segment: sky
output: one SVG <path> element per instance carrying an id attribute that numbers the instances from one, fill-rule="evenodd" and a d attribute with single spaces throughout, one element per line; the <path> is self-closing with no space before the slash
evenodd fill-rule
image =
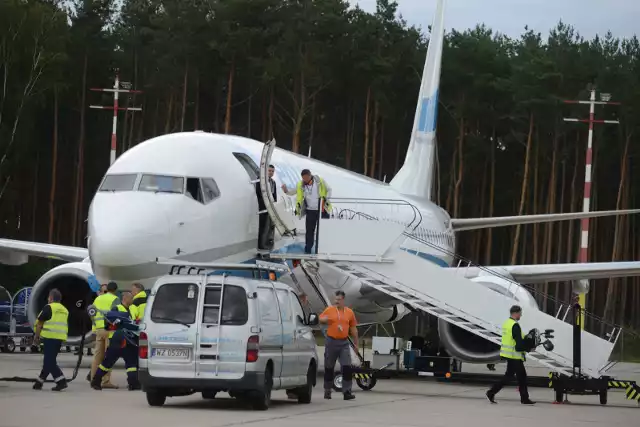
<path id="1" fill-rule="evenodd" d="M 523 33 L 526 25 L 530 28 L 545 35 L 561 20 L 565 23 L 572 25 L 584 38 L 591 38 L 597 34 L 603 35 L 609 30 L 617 37 L 630 37 L 636 34 L 640 35 L 640 0 L 447 0 L 445 15 L 445 26 L 448 32 L 452 28 L 461 31 L 483 22 L 494 30 L 516 38 Z M 437 0 L 397 0 L 398 10 L 408 24 L 420 27 L 425 31 L 431 23 Z M 350 0 L 351 5 L 358 4 L 363 9 L 369 12 L 375 12 L 376 0 Z"/>

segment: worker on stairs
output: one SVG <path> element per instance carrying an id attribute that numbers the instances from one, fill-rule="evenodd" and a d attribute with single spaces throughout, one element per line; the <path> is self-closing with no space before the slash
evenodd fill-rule
<path id="1" fill-rule="evenodd" d="M 137 369 L 138 354 L 137 338 L 138 326 L 133 319 L 131 315 L 130 308 L 133 297 L 131 292 L 126 291 L 122 293 L 122 304 L 118 305 L 116 309 L 105 314 L 105 320 L 108 324 L 108 330 L 113 332 L 110 342 L 103 361 L 99 366 L 97 371 L 91 382 L 91 387 L 96 390 L 102 390 L 102 377 L 111 372 L 112 368 L 120 357 L 124 359 L 127 376 L 128 390 L 140 390 L 141 386 L 138 380 Z"/>
<path id="2" fill-rule="evenodd" d="M 296 195 L 296 205 L 295 214 L 300 218 L 306 215 L 305 226 L 305 253 L 310 255 L 315 241 L 316 228 L 320 217 L 328 218 L 331 211 L 331 205 L 328 200 L 331 194 L 331 189 L 326 182 L 319 176 L 311 174 L 310 170 L 304 169 L 301 173 L 301 179 L 297 184 L 296 190 L 288 190 L 285 184 L 281 187 L 287 195 Z"/>
<path id="3" fill-rule="evenodd" d="M 262 254 L 268 254 L 273 248 L 274 240 L 275 226 L 268 213 L 263 199 L 260 182 L 256 182 L 256 193 L 258 201 L 259 217 L 258 251 Z M 268 165 L 268 171 L 267 184 L 272 195 L 274 202 L 277 202 L 277 197 L 276 184 L 273 178 L 275 171 L 275 167 L 272 165 Z"/>
<path id="4" fill-rule="evenodd" d="M 492 403 L 496 403 L 495 396 L 514 375 L 516 376 L 522 404 L 529 405 L 536 404 L 529 397 L 527 385 L 527 373 L 524 365 L 525 357 L 525 353 L 528 349 L 524 341 L 525 337 L 518 322 L 522 314 L 521 306 L 515 305 L 510 308 L 510 318 L 505 321 L 502 326 L 502 336 L 500 352 L 500 357 L 507 360 L 507 367 L 504 375 L 491 389 L 486 392 L 487 399 Z"/>

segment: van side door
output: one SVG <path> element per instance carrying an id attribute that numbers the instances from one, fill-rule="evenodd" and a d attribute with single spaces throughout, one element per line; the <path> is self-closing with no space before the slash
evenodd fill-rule
<path id="1" fill-rule="evenodd" d="M 282 326 L 276 297 L 273 287 L 258 286 L 258 299 L 261 322 L 259 325 L 261 329 L 259 344 L 259 349 L 260 353 L 259 358 L 262 362 L 258 366 L 266 368 L 266 364 L 269 359 L 273 361 L 273 388 L 281 388 L 282 364 L 283 359 L 282 352 L 283 347 L 282 340 Z"/>
<path id="2" fill-rule="evenodd" d="M 316 367 L 318 363 L 316 349 L 316 343 L 312 328 L 306 324 L 306 316 L 300 300 L 295 292 L 290 292 L 293 307 L 294 327 L 294 338 L 297 349 L 298 361 L 300 376 L 301 374 L 305 380 L 309 364 L 309 363 L 312 358 L 316 358 Z"/>
<path id="3" fill-rule="evenodd" d="M 288 289 L 280 289 L 276 288 L 276 293 L 280 310 L 282 326 L 283 354 L 282 381 L 282 388 L 286 387 L 299 385 L 299 381 L 295 376 L 299 374 L 298 357 L 297 350 L 294 339 L 294 327 L 291 303 Z"/>

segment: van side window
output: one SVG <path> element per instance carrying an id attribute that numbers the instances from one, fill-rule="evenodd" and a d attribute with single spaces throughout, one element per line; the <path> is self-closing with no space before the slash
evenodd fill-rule
<path id="1" fill-rule="evenodd" d="M 236 158 L 242 165 L 245 169 L 250 178 L 251 181 L 259 179 L 259 168 L 255 163 L 247 154 L 243 153 L 234 152 L 233 154 Z"/>
<path id="2" fill-rule="evenodd" d="M 159 288 L 154 298 L 151 313 L 151 320 L 156 323 L 176 323 L 193 324 L 195 320 L 198 298 L 198 286 L 192 283 L 171 283 L 163 285 Z"/>
<path id="3" fill-rule="evenodd" d="M 244 325 L 248 320 L 248 307 L 247 298 L 245 290 L 241 287 L 233 285 L 225 285 L 222 308 L 221 325 Z M 220 301 L 221 290 L 218 288 L 207 288 L 205 296 L 205 305 L 203 311 L 203 318 L 202 322 L 206 324 L 218 324 L 219 307 L 209 307 L 206 305 L 217 305 Z"/>
<path id="4" fill-rule="evenodd" d="M 278 308 L 274 293 L 272 289 L 259 287 L 258 290 L 258 298 L 261 316 L 262 321 L 271 322 L 279 322 Z"/>
<path id="5" fill-rule="evenodd" d="M 294 293 L 292 293 L 292 295 L 293 309 L 296 320 L 296 324 L 300 326 L 304 325 L 305 323 L 305 313 L 303 308 L 299 300 L 298 296 Z"/>
<path id="6" fill-rule="evenodd" d="M 289 295 L 289 290 L 284 290 L 278 289 L 276 292 L 281 312 L 281 320 L 284 322 L 290 322 L 292 319 L 291 307 L 289 298 L 288 293 Z"/>

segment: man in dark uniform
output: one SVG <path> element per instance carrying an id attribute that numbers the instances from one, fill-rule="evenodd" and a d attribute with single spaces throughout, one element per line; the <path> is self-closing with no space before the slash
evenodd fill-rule
<path id="1" fill-rule="evenodd" d="M 527 387 L 527 373 L 524 365 L 526 348 L 524 341 L 524 335 L 518 322 L 522 314 L 522 310 L 520 306 L 515 305 L 510 308 L 510 318 L 505 321 L 502 326 L 502 341 L 500 351 L 500 357 L 506 360 L 507 366 L 505 374 L 491 389 L 486 392 L 486 396 L 491 403 L 496 403 L 495 396 L 515 374 L 517 380 L 522 404 L 531 405 L 536 403 L 530 400 Z"/>
<path id="2" fill-rule="evenodd" d="M 48 298 L 48 303 L 38 315 L 34 339 L 34 343 L 38 344 L 41 338 L 43 343 L 43 366 L 40 374 L 33 386 L 34 390 L 41 390 L 46 379 L 51 374 L 56 385 L 51 389 L 54 391 L 62 391 L 68 387 L 67 382 L 62 372 L 57 363 L 57 357 L 61 349 L 62 343 L 66 341 L 68 334 L 68 320 L 69 312 L 61 303 L 62 295 L 56 288 L 50 291 Z"/>
<path id="3" fill-rule="evenodd" d="M 266 208 L 262 196 L 260 182 L 256 182 L 256 192 L 258 200 L 259 212 L 263 212 L 259 214 L 259 225 L 258 248 L 260 250 L 268 251 L 272 249 L 274 238 L 274 225 L 268 213 L 264 212 Z M 275 203 L 277 200 L 276 184 L 273 178 L 275 170 L 273 165 L 269 165 L 268 170 L 268 184 Z"/>

